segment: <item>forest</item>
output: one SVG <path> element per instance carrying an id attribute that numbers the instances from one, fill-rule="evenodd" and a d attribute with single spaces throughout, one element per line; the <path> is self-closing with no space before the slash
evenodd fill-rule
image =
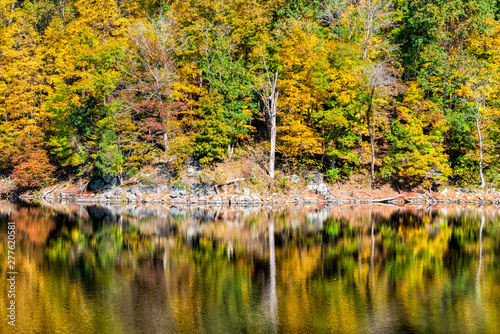
<path id="1" fill-rule="evenodd" d="M 269 176 L 303 170 L 319 170 L 332 182 L 342 182 L 362 173 L 372 184 L 396 181 L 404 185 L 429 187 L 443 183 L 484 187 L 500 180 L 499 167 L 500 151 L 500 0 L 87 0 L 0 0 L 0 174 L 10 176 L 19 187 L 34 188 L 45 186 L 66 175 L 131 178 L 147 166 L 160 164 L 172 178 L 191 163 L 210 169 L 250 150 L 262 152 Z"/>

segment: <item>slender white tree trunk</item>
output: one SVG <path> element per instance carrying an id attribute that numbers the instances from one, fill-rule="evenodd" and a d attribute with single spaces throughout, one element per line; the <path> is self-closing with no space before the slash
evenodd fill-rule
<path id="1" fill-rule="evenodd" d="M 479 166 L 479 171 L 481 183 L 481 187 L 484 188 L 486 185 L 484 178 L 483 171 L 483 145 L 482 132 L 479 118 L 476 117 L 476 125 L 478 133 L 479 141 L 479 151 L 480 155 Z"/>
<path id="2" fill-rule="evenodd" d="M 276 131 L 277 133 L 276 126 L 276 115 L 271 116 L 271 126 L 270 147 L 270 155 L 269 170 L 269 174 L 271 178 L 274 178 L 275 160 L 275 156 L 276 136 Z"/>
<path id="3" fill-rule="evenodd" d="M 369 108 L 367 114 L 367 125 L 369 132 L 370 139 L 371 153 L 371 174 L 372 184 L 375 180 L 374 168 L 375 164 L 375 159 L 374 138 L 374 128 L 370 121 L 370 112 L 371 110 L 373 114 L 373 91 L 370 99 L 370 103 Z"/>

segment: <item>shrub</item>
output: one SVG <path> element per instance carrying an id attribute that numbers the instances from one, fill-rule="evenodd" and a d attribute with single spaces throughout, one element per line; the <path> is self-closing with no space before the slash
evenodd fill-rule
<path id="1" fill-rule="evenodd" d="M 34 150 L 25 152 L 21 155 L 13 158 L 14 170 L 12 176 L 18 187 L 24 187 L 37 188 L 48 184 L 53 181 L 53 175 L 56 168 L 50 164 L 50 161 L 45 151 L 40 149 L 36 149 Z"/>

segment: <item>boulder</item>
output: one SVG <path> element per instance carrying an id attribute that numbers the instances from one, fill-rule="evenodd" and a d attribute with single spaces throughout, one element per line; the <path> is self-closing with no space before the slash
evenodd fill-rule
<path id="1" fill-rule="evenodd" d="M 92 179 L 89 183 L 88 188 L 90 191 L 94 191 L 100 189 L 103 185 L 103 183 L 102 179 L 98 178 L 99 179 Z"/>
<path id="2" fill-rule="evenodd" d="M 134 195 L 138 196 L 142 196 L 144 194 L 137 188 L 135 187 L 131 187 L 127 190 Z"/>
<path id="3" fill-rule="evenodd" d="M 326 196 L 330 193 L 329 192 L 328 188 L 325 183 L 320 183 L 316 190 L 317 194 L 321 195 L 322 196 Z"/>
<path id="4" fill-rule="evenodd" d="M 176 198 L 180 196 L 179 191 L 177 190 L 175 190 L 173 191 L 168 195 L 172 198 Z"/>
<path id="5" fill-rule="evenodd" d="M 292 182 L 296 184 L 300 182 L 300 177 L 295 174 L 293 174 L 290 179 L 291 181 Z"/>
<path id="6" fill-rule="evenodd" d="M 310 190 L 316 190 L 323 182 L 323 177 L 321 174 L 317 174 L 310 177 L 307 183 L 307 189 Z"/>
<path id="7" fill-rule="evenodd" d="M 248 204 L 253 202 L 253 201 L 252 197 L 245 195 L 240 195 L 236 200 L 237 203 L 244 204 Z"/>
<path id="8" fill-rule="evenodd" d="M 193 174 L 195 171 L 195 169 L 191 167 L 187 168 L 187 173 L 189 174 Z"/>
<path id="9" fill-rule="evenodd" d="M 190 184 L 189 189 L 189 194 L 192 196 L 202 197 L 203 196 L 210 196 L 214 194 L 215 194 L 215 184 L 207 183 L 201 182 L 203 183 L 194 183 Z"/>
<path id="10" fill-rule="evenodd" d="M 244 187 L 242 190 L 244 195 L 248 196 L 249 194 L 250 196 L 250 190 L 248 188 Z"/>
<path id="11" fill-rule="evenodd" d="M 124 193 L 124 189 L 120 187 L 118 187 L 114 190 L 114 194 L 117 195 Z"/>
<path id="12" fill-rule="evenodd" d="M 116 177 L 108 177 L 110 178 L 106 178 L 105 177 L 104 182 L 106 185 L 111 185 L 109 186 L 114 187 L 118 185 L 119 183 L 119 179 Z"/>
<path id="13" fill-rule="evenodd" d="M 157 188 L 157 186 L 155 185 L 142 185 L 142 183 L 139 187 L 140 191 L 141 191 L 147 195 L 150 195 L 156 192 Z"/>

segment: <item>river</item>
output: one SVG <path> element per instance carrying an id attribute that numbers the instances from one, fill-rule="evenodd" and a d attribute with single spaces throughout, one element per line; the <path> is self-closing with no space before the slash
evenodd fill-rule
<path id="1" fill-rule="evenodd" d="M 374 206 L 234 208 L 134 206 L 81 206 L 69 203 L 18 204 L 0 201 L 0 270 L 2 274 L 0 301 L 0 332 L 5 333 L 350 333 L 500 333 L 500 210 L 496 208 L 459 207 L 399 207 L 383 205 Z M 6 280 L 8 269 L 8 221 L 15 224 L 16 315 L 15 328 L 8 324 L 9 286 Z"/>

